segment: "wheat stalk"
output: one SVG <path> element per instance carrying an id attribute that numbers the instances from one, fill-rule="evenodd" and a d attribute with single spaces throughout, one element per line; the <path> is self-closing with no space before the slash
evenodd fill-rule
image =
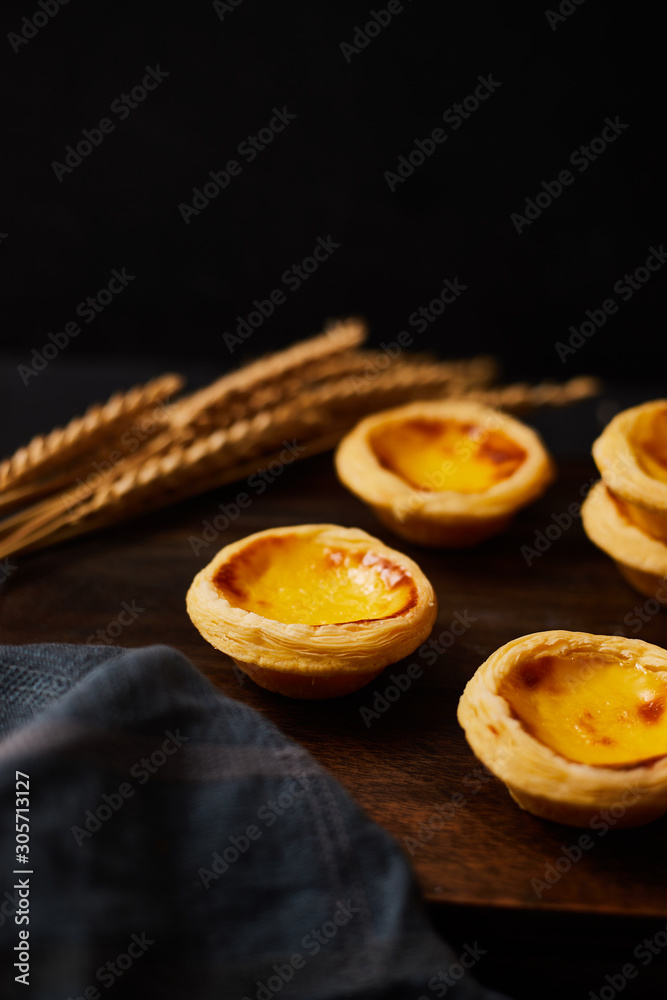
<path id="1" fill-rule="evenodd" d="M 597 391 L 595 379 L 574 379 L 562 385 L 492 387 L 497 367 L 490 357 L 440 362 L 426 356 L 402 354 L 392 361 L 387 352 L 358 350 L 366 331 L 359 319 L 334 324 L 327 332 L 252 363 L 171 405 L 147 442 L 97 477 L 95 485 L 72 493 L 76 475 L 87 472 L 82 463 L 100 457 L 101 442 L 116 444 L 119 433 L 143 410 L 180 387 L 178 376 L 167 376 L 125 394 L 119 394 L 44 438 L 38 438 L 0 466 L 5 506 L 51 494 L 0 522 L 0 558 L 68 538 L 247 476 L 279 457 L 286 439 L 298 440 L 301 457 L 332 447 L 365 414 L 417 398 L 466 397 L 518 412 L 542 405 L 561 405 Z"/>
<path id="2" fill-rule="evenodd" d="M 130 506 L 111 505 L 73 523 L 65 523 L 58 527 L 35 532 L 25 538 L 20 547 L 14 548 L 6 554 L 31 551 L 45 544 L 50 545 L 62 542 L 89 532 L 100 530 L 130 517 L 135 517 L 250 476 L 274 461 L 280 461 L 282 449 L 256 456 L 242 465 L 228 468 L 204 476 L 183 481 L 180 485 L 145 493 Z M 340 431 L 336 430 L 310 439 L 299 444 L 299 458 L 306 458 L 333 448 L 341 437 Z M 3 559 L 5 553 L 0 544 Z"/>
<path id="3" fill-rule="evenodd" d="M 165 454 L 152 456 L 102 483 L 93 496 L 70 511 L 55 512 L 53 507 L 45 508 L 0 543 L 0 558 L 33 546 L 49 536 L 55 541 L 106 525 L 135 513 L 165 505 L 249 475 L 279 455 L 278 449 L 292 434 L 301 443 L 302 457 L 335 445 L 360 415 L 345 407 L 342 413 L 338 407 L 349 398 L 349 388 L 342 379 L 301 397 L 262 412 L 187 444 L 175 442 Z M 560 386 L 546 383 L 536 387 L 520 385 L 472 393 L 473 398 L 514 411 L 536 405 L 560 405 L 591 394 L 596 388 L 595 380 L 578 378 Z M 429 381 L 419 366 L 417 370 L 405 369 L 394 374 L 391 385 L 382 387 L 382 392 L 394 394 L 413 388 L 417 375 L 420 388 L 441 389 L 442 373 L 435 371 Z M 367 413 L 376 408 L 378 389 L 365 392 L 362 407 Z"/>
<path id="4" fill-rule="evenodd" d="M 177 492 L 182 496 L 198 491 L 196 484 L 199 478 L 217 484 L 238 478 L 238 469 L 259 468 L 287 437 L 301 435 L 307 440 L 323 432 L 324 417 L 313 412 L 303 417 L 292 402 L 262 413 L 186 445 L 175 443 L 167 454 L 149 457 L 143 464 L 134 466 L 103 482 L 91 497 L 81 502 L 73 510 L 57 510 L 58 498 L 51 505 L 33 513 L 32 517 L 0 541 L 0 559 L 26 548 L 64 528 L 101 514 L 104 519 L 124 516 L 127 505 L 159 506 L 161 502 L 172 502 L 172 495 Z M 171 495 L 163 500 L 165 492 Z"/>
<path id="5" fill-rule="evenodd" d="M 169 376 L 126 394 L 117 394 L 103 407 L 92 407 L 84 416 L 73 421 L 64 430 L 58 429 L 46 438 L 37 438 L 2 466 L 4 483 L 14 483 L 14 489 L 5 494 L 5 502 L 30 499 L 74 479 L 76 470 L 39 482 L 32 487 L 19 484 L 56 463 L 60 464 L 78 455 L 80 461 L 90 450 L 91 439 L 100 442 L 100 430 L 124 427 L 146 406 L 175 389 L 181 380 Z M 104 507 L 104 496 L 111 495 L 110 484 L 120 478 L 127 484 L 129 468 L 144 469 L 137 477 L 140 482 L 145 482 L 145 467 L 151 452 L 169 451 L 174 442 L 173 432 L 158 436 L 157 449 L 151 442 L 134 459 L 120 463 L 120 468 L 113 468 L 96 484 L 99 491 L 86 505 L 86 495 L 72 498 L 66 491 L 22 510 L 19 514 L 5 520 L 0 527 L 4 533 L 10 532 L 3 545 L 20 546 L 22 539 L 45 534 L 63 524 L 79 518 L 93 505 Z M 293 365 L 306 366 L 324 358 L 325 351 L 344 352 L 364 335 L 360 324 L 339 324 L 333 330 L 309 343 L 296 345 L 276 357 L 258 362 L 247 371 L 222 380 L 225 390 L 221 395 L 219 382 L 212 393 L 205 391 L 196 395 L 196 409 L 201 412 L 201 404 L 208 405 L 213 398 L 219 404 L 222 396 L 233 394 L 231 390 L 248 389 L 262 382 L 272 374 Z M 232 442 L 240 430 L 237 425 L 228 436 Z M 213 445 L 217 447 L 220 441 L 213 437 Z M 167 455 L 165 465 L 174 459 Z M 192 396 L 186 404 L 192 408 Z"/>
<path id="6" fill-rule="evenodd" d="M 183 381 L 179 375 L 167 374 L 153 380 L 143 386 L 136 387 L 124 393 L 116 393 L 103 405 L 97 404 L 89 408 L 83 416 L 75 418 L 63 428 L 56 428 L 46 436 L 37 436 L 27 445 L 21 448 L 10 458 L 0 463 L 0 491 L 6 491 L 11 487 L 15 488 L 29 482 L 36 482 L 36 489 L 40 489 L 40 480 L 55 469 L 61 469 L 90 452 L 97 452 L 101 438 L 120 434 L 131 427 L 142 413 L 171 396 L 182 387 Z M 166 421 L 166 415 L 158 416 L 156 422 Z"/>
<path id="7" fill-rule="evenodd" d="M 466 392 L 466 397 L 486 404 L 516 413 L 524 413 L 543 406 L 563 406 L 596 395 L 600 390 L 600 380 L 589 376 L 576 376 L 562 384 L 544 382 L 537 385 L 519 384 L 496 388 Z"/>
<path id="8" fill-rule="evenodd" d="M 326 332 L 258 360 L 219 379 L 210 385 L 170 405 L 167 423 L 163 430 L 125 459 L 118 469 L 109 473 L 104 480 L 114 480 L 131 467 L 139 467 L 152 457 L 168 453 L 175 441 L 185 444 L 191 443 L 217 429 L 224 429 L 265 410 L 296 391 L 304 374 L 327 378 L 327 364 L 339 357 L 336 368 L 341 371 L 355 371 L 360 363 L 352 349 L 366 337 L 366 327 L 360 320 L 352 319 L 334 323 Z M 276 388 L 286 375 L 289 392 Z"/>
<path id="9" fill-rule="evenodd" d="M 288 371 L 291 375 L 310 364 L 349 351 L 358 346 L 366 337 L 366 328 L 364 323 L 356 318 L 336 322 L 325 332 L 258 360 L 222 377 L 211 385 L 178 402 L 172 409 L 170 422 L 172 427 L 182 427 L 202 418 L 207 411 L 220 409 L 228 405 L 232 400 L 251 396 L 259 387 L 282 379 Z"/>

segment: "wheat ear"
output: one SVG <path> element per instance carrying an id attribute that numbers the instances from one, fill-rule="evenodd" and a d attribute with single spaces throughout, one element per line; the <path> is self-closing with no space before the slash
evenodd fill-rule
<path id="1" fill-rule="evenodd" d="M 356 318 L 343 321 L 338 321 L 323 333 L 257 360 L 219 379 L 211 385 L 181 400 L 173 407 L 170 422 L 172 427 L 182 427 L 197 421 L 209 410 L 217 410 L 227 405 L 235 398 L 249 396 L 261 386 L 282 378 L 288 373 L 293 374 L 311 364 L 351 350 L 359 345 L 366 338 L 366 328 L 364 323 Z"/>
<path id="2" fill-rule="evenodd" d="M 42 479 L 55 469 L 61 469 L 91 450 L 96 450 L 102 437 L 117 435 L 131 426 L 142 413 L 171 396 L 182 387 L 183 381 L 179 375 L 167 374 L 124 393 L 116 393 L 104 404 L 91 406 L 82 417 L 76 417 L 63 428 L 57 428 L 47 435 L 34 437 L 29 444 L 21 448 L 11 457 L 0 463 L 0 491 Z"/>

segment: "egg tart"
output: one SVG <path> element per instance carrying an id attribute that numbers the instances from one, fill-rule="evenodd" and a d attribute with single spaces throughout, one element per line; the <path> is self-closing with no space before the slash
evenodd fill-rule
<path id="1" fill-rule="evenodd" d="M 593 445 L 593 456 L 603 479 L 590 492 L 582 507 L 582 521 L 588 537 L 600 548 L 612 557 L 623 576 L 641 593 L 665 603 L 667 599 L 666 577 L 667 573 L 667 400 L 656 400 L 622 411 L 613 418 Z"/>
<path id="2" fill-rule="evenodd" d="M 667 650 L 640 640 L 556 630 L 522 636 L 501 647 L 481 665 L 467 685 L 459 702 L 458 719 L 475 754 L 506 786 L 518 805 L 535 815 L 570 825 L 594 827 L 607 812 L 616 828 L 634 826 L 648 822 L 667 812 Z"/>
<path id="3" fill-rule="evenodd" d="M 338 476 L 345 485 L 372 508 L 379 520 L 407 540 L 428 545 L 460 547 L 474 544 L 504 529 L 516 511 L 539 496 L 554 477 L 554 466 L 538 435 L 523 423 L 499 411 L 469 400 L 419 401 L 372 415 L 361 421 L 340 443 L 335 458 Z"/>
<path id="4" fill-rule="evenodd" d="M 637 523 L 628 503 L 616 495 L 600 480 L 590 490 L 581 508 L 582 522 L 589 539 L 612 558 L 620 572 L 631 585 L 642 594 L 655 598 L 664 604 L 667 599 L 667 542 L 648 534 Z"/>
<path id="5" fill-rule="evenodd" d="M 622 411 L 613 418 L 593 445 L 593 456 L 604 482 L 614 495 L 624 502 L 627 515 L 646 533 L 667 543 L 667 400 L 656 400 Z"/>
<path id="6" fill-rule="evenodd" d="M 230 655 L 239 667 L 260 686 L 291 697 L 315 699 L 344 695 L 370 683 L 386 666 L 408 655 L 425 640 L 432 628 L 438 611 L 433 587 L 415 562 L 359 529 L 327 524 L 309 524 L 264 530 L 226 546 L 196 576 L 187 594 L 187 610 L 198 631 L 215 647 Z"/>

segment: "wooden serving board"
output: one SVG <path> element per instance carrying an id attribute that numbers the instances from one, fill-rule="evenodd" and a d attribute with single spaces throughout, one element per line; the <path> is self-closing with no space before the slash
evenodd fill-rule
<path id="1" fill-rule="evenodd" d="M 667 612 L 658 612 L 622 580 L 611 561 L 586 539 L 579 518 L 566 514 L 596 475 L 592 460 L 562 462 L 558 479 L 543 498 L 519 514 L 506 533 L 475 548 L 457 552 L 417 548 L 396 538 L 335 480 L 330 453 L 286 468 L 261 494 L 242 482 L 92 536 L 11 560 L 17 567 L 0 588 L 0 642 L 85 642 L 99 630 L 111 641 L 131 647 L 165 641 L 179 649 L 224 692 L 258 709 L 329 768 L 371 816 L 393 833 L 410 855 L 427 900 L 435 903 L 545 911 L 667 918 L 667 900 L 657 873 L 662 870 L 667 819 L 633 830 L 580 830 L 540 820 L 518 809 L 503 786 L 476 761 L 455 718 L 458 699 L 467 680 L 490 653 L 510 639 L 533 631 L 560 628 L 606 634 L 619 632 L 667 646 Z M 442 652 L 412 657 L 388 669 L 375 683 L 355 695 L 324 702 L 293 701 L 265 691 L 233 672 L 230 660 L 203 641 L 185 613 L 185 593 L 194 575 L 223 544 L 267 527 L 308 522 L 331 522 L 361 527 L 414 557 L 435 586 L 440 609 L 433 636 Z M 243 490 L 253 501 L 213 542 L 193 552 L 205 528 Z M 106 631 L 123 609 L 123 602 L 142 610 L 116 637 Z M 585 832 L 593 844 L 577 859 L 572 847 Z M 536 536 L 543 551 L 534 558 L 521 551 L 524 545 L 536 550 Z"/>

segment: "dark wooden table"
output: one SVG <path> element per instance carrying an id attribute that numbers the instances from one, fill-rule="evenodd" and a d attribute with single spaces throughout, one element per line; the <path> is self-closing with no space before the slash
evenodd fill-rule
<path id="1" fill-rule="evenodd" d="M 644 600 L 621 579 L 612 563 L 587 540 L 578 517 L 566 526 L 568 505 L 579 502 L 596 469 L 588 459 L 561 463 L 559 479 L 541 500 L 519 514 L 506 533 L 474 549 L 457 552 L 414 547 L 392 536 L 334 478 L 330 454 L 289 466 L 261 495 L 242 482 L 91 536 L 10 561 L 11 573 L 0 587 L 0 642 L 86 642 L 93 636 L 127 646 L 164 642 L 179 649 L 224 692 L 258 709 L 329 768 L 371 816 L 395 835 L 409 853 L 435 925 L 457 947 L 476 942 L 487 952 L 474 971 L 480 979 L 516 997 L 595 996 L 630 962 L 638 976 L 627 983 L 627 998 L 659 996 L 666 964 L 661 949 L 646 965 L 642 943 L 667 927 L 665 843 L 667 818 L 633 831 L 592 832 L 593 846 L 565 872 L 568 852 L 582 831 L 543 821 L 519 810 L 500 783 L 475 760 L 456 721 L 457 701 L 468 678 L 494 649 L 518 635 L 551 628 L 626 634 L 667 646 L 667 614 L 643 612 Z M 414 654 L 355 695 L 325 702 L 294 701 L 266 692 L 233 671 L 230 660 L 202 640 L 185 612 L 185 593 L 194 575 L 224 543 L 269 527 L 315 521 L 361 527 L 412 556 L 436 586 L 440 613 L 432 635 L 442 651 L 426 658 Z M 199 546 L 205 526 L 244 489 L 254 500 L 213 543 Z M 412 661 L 424 671 L 397 699 L 391 675 L 403 675 Z M 538 531 L 549 545 L 534 559 L 522 547 L 534 548 Z M 117 624 L 125 604 L 135 611 L 130 625 Z"/>

